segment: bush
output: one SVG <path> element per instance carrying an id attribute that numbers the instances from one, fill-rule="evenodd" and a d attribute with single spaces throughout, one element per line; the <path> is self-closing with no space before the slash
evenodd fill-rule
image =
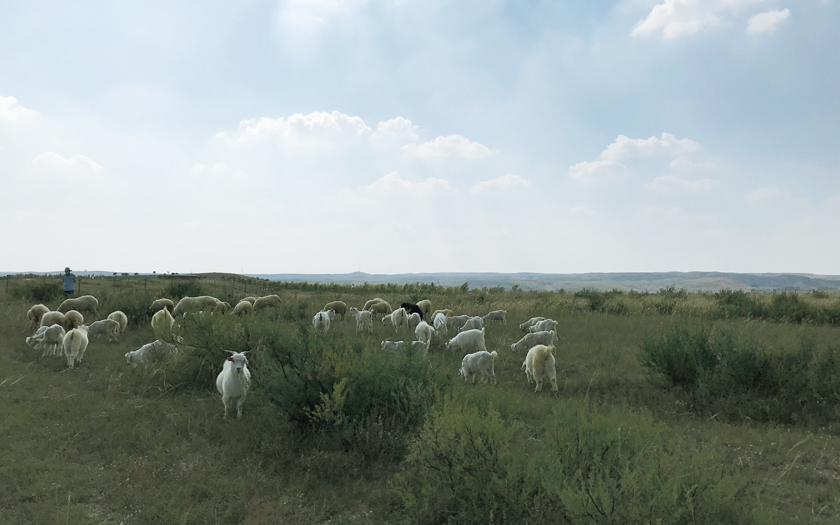
<path id="1" fill-rule="evenodd" d="M 33 301 L 40 303 L 44 303 L 57 300 L 63 297 L 63 290 L 61 281 L 56 279 L 39 279 L 28 281 L 13 287 L 9 291 L 10 295 L 15 299 Z"/>
<path id="2" fill-rule="evenodd" d="M 645 337 L 639 357 L 640 362 L 650 370 L 666 378 L 672 387 L 679 387 L 687 396 L 692 408 L 702 411 L 712 411 L 724 418 L 737 421 L 745 417 L 758 421 L 772 421 L 787 424 L 806 422 L 814 424 L 826 424 L 836 420 L 840 414 L 840 363 L 836 348 L 816 349 L 810 341 L 804 339 L 796 350 L 781 349 L 770 354 L 751 340 L 740 340 L 729 333 L 721 331 L 713 334 L 706 328 L 692 333 L 685 329 L 673 328 L 659 337 Z"/>
<path id="3" fill-rule="evenodd" d="M 205 291 L 198 283 L 191 281 L 181 281 L 177 282 L 173 282 L 166 286 L 162 293 L 162 297 L 167 297 L 172 299 L 176 304 L 182 297 L 193 297 L 207 295 Z"/>
<path id="4" fill-rule="evenodd" d="M 569 402 L 555 410 L 537 438 L 526 435 L 516 422 L 506 423 L 495 409 L 478 410 L 450 397 L 434 409 L 430 419 L 411 446 L 404 473 L 398 475 L 392 487 L 413 523 L 744 523 L 750 521 L 752 500 L 745 483 L 724 473 L 722 462 L 712 454 L 690 452 L 692 447 L 665 439 L 664 426 L 654 423 L 651 418 L 621 408 L 598 414 L 582 403 Z"/>

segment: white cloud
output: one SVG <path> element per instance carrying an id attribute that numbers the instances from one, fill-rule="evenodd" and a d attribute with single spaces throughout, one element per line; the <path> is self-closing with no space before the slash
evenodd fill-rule
<path id="1" fill-rule="evenodd" d="M 79 169 L 91 171 L 98 171 L 104 169 L 101 165 L 82 155 L 74 155 L 66 159 L 60 155 L 53 152 L 43 152 L 33 159 L 32 164 L 38 167 L 56 171 L 64 171 L 72 169 Z"/>
<path id="2" fill-rule="evenodd" d="M 681 208 L 677 207 L 669 207 L 665 208 L 657 206 L 649 206 L 640 210 L 640 215 L 644 218 L 661 220 L 662 219 L 674 219 L 688 217 L 687 213 Z"/>
<path id="3" fill-rule="evenodd" d="M 447 181 L 437 178 L 431 178 L 418 182 L 414 182 L 401 178 L 399 173 L 393 172 L 386 175 L 369 185 L 361 188 L 361 191 L 370 194 L 380 195 L 397 193 L 401 193 L 405 194 L 410 193 L 418 195 L 427 196 L 439 192 L 451 192 L 452 188 Z"/>
<path id="4" fill-rule="evenodd" d="M 444 136 L 439 136 L 433 140 L 419 145 L 415 144 L 406 144 L 402 149 L 406 154 L 422 158 L 449 157 L 459 157 L 467 159 L 476 159 L 486 157 L 492 155 L 497 152 L 477 142 L 474 142 L 458 134 Z"/>
<path id="5" fill-rule="evenodd" d="M 780 23 L 790 17 L 790 10 L 786 8 L 780 11 L 776 10 L 757 14 L 751 17 L 748 22 L 747 33 L 763 33 L 775 31 Z"/>
<path id="6" fill-rule="evenodd" d="M 718 167 L 715 163 L 710 161 L 700 162 L 694 162 L 684 158 L 676 158 L 669 165 L 672 169 L 685 171 L 712 170 L 718 169 Z"/>
<path id="7" fill-rule="evenodd" d="M 661 31 L 663 39 L 671 39 L 694 34 L 708 27 L 718 25 L 721 21 L 721 16 L 736 14 L 743 7 L 759 3 L 764 0 L 664 0 L 661 4 L 655 5 L 646 18 L 638 22 L 631 33 L 633 37 L 648 36 Z"/>
<path id="8" fill-rule="evenodd" d="M 521 176 L 513 174 L 507 174 L 495 179 L 480 182 L 471 187 L 470 192 L 474 194 L 479 194 L 494 190 L 503 190 L 518 186 L 526 188 L 531 187 L 531 182 Z"/>
<path id="9" fill-rule="evenodd" d="M 783 194 L 779 188 L 775 187 L 763 187 L 749 193 L 746 197 L 749 202 L 762 202 L 777 199 Z"/>
<path id="10" fill-rule="evenodd" d="M 411 121 L 402 117 L 396 117 L 396 118 L 378 123 L 376 132 L 374 136 L 378 138 L 391 138 L 409 141 L 416 141 L 419 137 L 417 133 L 418 126 L 413 125 Z"/>
<path id="11" fill-rule="evenodd" d="M 15 97 L 9 96 L 5 97 L 0 95 L 0 120 L 15 122 L 21 121 L 35 116 L 39 113 L 34 110 L 26 108 L 19 103 Z"/>
<path id="12" fill-rule="evenodd" d="M 305 115 L 301 113 L 292 115 L 287 118 L 281 117 L 273 119 L 267 117 L 244 120 L 240 122 L 238 141 L 245 142 L 268 137 L 276 137 L 296 142 L 302 142 L 317 141 L 326 136 L 333 137 L 339 136 L 352 137 L 358 137 L 372 134 L 371 128 L 366 125 L 361 117 L 345 115 L 336 110 L 332 112 L 314 112 Z M 225 137 L 226 133 L 221 133 L 216 136 Z"/>
<path id="13" fill-rule="evenodd" d="M 668 175 L 656 177 L 653 181 L 645 185 L 645 189 L 651 192 L 667 194 L 684 193 L 708 193 L 717 189 L 720 185 L 719 181 L 710 179 L 692 180 L 688 180 L 675 176 Z"/>
<path id="14" fill-rule="evenodd" d="M 224 162 L 218 162 L 210 166 L 201 163 L 197 163 L 192 166 L 190 170 L 192 174 L 199 175 L 231 175 L 237 177 L 242 177 L 246 175 L 242 171 L 230 169 Z"/>
<path id="15" fill-rule="evenodd" d="M 634 139 L 621 135 L 603 151 L 600 154 L 598 160 L 592 161 L 586 161 L 570 166 L 569 173 L 571 178 L 582 181 L 595 180 L 614 180 L 625 177 L 631 170 L 625 165 L 628 160 L 640 157 L 649 157 L 664 155 L 679 157 L 699 150 L 699 144 L 689 139 L 677 139 L 669 133 L 664 132 L 661 138 L 651 137 L 647 139 Z"/>

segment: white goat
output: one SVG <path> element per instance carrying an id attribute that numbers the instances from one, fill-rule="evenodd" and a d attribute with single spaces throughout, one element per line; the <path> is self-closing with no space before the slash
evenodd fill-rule
<path id="1" fill-rule="evenodd" d="M 556 377 L 555 358 L 553 354 L 555 347 L 540 344 L 533 347 L 529 350 L 525 360 L 521 368 L 525 370 L 527 379 L 529 383 L 536 381 L 535 393 L 541 391 L 542 385 L 545 378 L 549 379 L 552 385 L 552 391 L 557 392 L 558 390 Z"/>
<path id="2" fill-rule="evenodd" d="M 312 320 L 313 326 L 316 332 L 319 331 L 328 332 L 330 325 L 330 316 L 328 311 L 321 311 L 316 313 Z"/>
<path id="3" fill-rule="evenodd" d="M 482 317 L 478 316 L 474 316 L 466 321 L 459 330 L 459 332 L 463 332 L 468 330 L 477 329 L 483 329 L 483 322 Z"/>
<path id="4" fill-rule="evenodd" d="M 542 331 L 540 332 L 534 332 L 526 334 L 521 340 L 511 345 L 511 349 L 515 352 L 518 352 L 522 350 L 529 349 L 537 344 L 552 345 L 556 338 L 556 331 Z"/>
<path id="5" fill-rule="evenodd" d="M 445 344 L 446 350 L 454 351 L 458 350 L 465 353 L 472 351 L 486 351 L 484 328 L 483 330 L 473 329 L 458 334 Z"/>
<path id="6" fill-rule="evenodd" d="M 383 352 L 390 352 L 409 348 L 413 348 L 421 357 L 426 358 L 428 354 L 428 344 L 421 341 L 413 341 L 409 342 L 403 341 L 389 341 L 382 341 L 381 345 Z"/>
<path id="7" fill-rule="evenodd" d="M 415 334 L 418 341 L 422 341 L 428 345 L 435 334 L 435 329 L 430 325 L 424 321 L 421 321 L 415 328 Z"/>
<path id="8" fill-rule="evenodd" d="M 465 355 L 463 359 L 460 371 L 460 375 L 465 378 L 465 382 L 471 378 L 473 383 L 475 383 L 475 377 L 480 375 L 482 382 L 489 382 L 492 384 L 496 384 L 494 365 L 495 358 L 498 356 L 497 352 L 488 353 L 487 351 L 481 351 Z"/>
<path id="9" fill-rule="evenodd" d="M 408 326 L 409 330 L 413 330 L 422 322 L 422 318 L 420 314 L 414 312 L 408 316 Z"/>
<path id="10" fill-rule="evenodd" d="M 402 308 L 399 308 L 382 318 L 382 323 L 386 326 L 390 324 L 394 326 L 395 332 L 399 332 L 400 329 L 404 328 L 408 328 L 408 316 L 406 310 Z"/>
<path id="11" fill-rule="evenodd" d="M 349 311 L 350 314 L 353 315 L 356 320 L 356 333 L 359 333 L 362 329 L 367 328 L 368 332 L 372 334 L 373 326 L 373 316 L 372 312 L 365 310 L 359 310 L 355 307 L 351 307 Z"/>
<path id="12" fill-rule="evenodd" d="M 43 349 L 43 353 L 41 357 L 45 357 L 49 355 L 54 356 L 60 355 L 59 350 L 62 346 L 63 342 L 63 338 L 66 334 L 65 328 L 58 324 L 54 324 L 50 326 L 40 326 L 34 335 L 26 338 L 26 343 L 35 350 Z"/>
<path id="13" fill-rule="evenodd" d="M 433 325 L 436 333 L 441 333 L 446 334 L 448 333 L 446 317 L 444 313 L 440 312 L 435 315 L 433 322 Z"/>
<path id="14" fill-rule="evenodd" d="M 242 419 L 242 406 L 250 386 L 251 378 L 251 374 L 247 367 L 247 358 L 244 354 L 247 352 L 238 353 L 227 350 L 232 354 L 224 363 L 223 369 L 218 376 L 216 382 L 217 389 L 221 395 L 225 410 L 223 418 L 227 418 L 229 408 L 236 402 L 237 414 L 237 419 Z"/>
<path id="15" fill-rule="evenodd" d="M 120 330 L 120 323 L 112 319 L 105 319 L 103 320 L 95 321 L 88 326 L 88 335 L 90 339 L 96 336 L 107 336 L 109 342 L 115 342 L 119 336 Z"/>
<path id="16" fill-rule="evenodd" d="M 482 317 L 484 324 L 486 324 L 492 321 L 499 321 L 502 325 L 506 324 L 506 311 L 502 310 L 495 310 L 497 311 L 492 311 Z"/>
<path id="17" fill-rule="evenodd" d="M 167 308 L 164 307 L 152 316 L 151 323 L 150 323 L 157 339 L 170 339 L 175 322 L 174 318 Z"/>
<path id="18" fill-rule="evenodd" d="M 529 328 L 529 332 L 550 331 L 557 331 L 557 322 L 548 318 L 543 320 L 539 321 Z"/>
<path id="19" fill-rule="evenodd" d="M 541 321 L 545 319 L 545 317 L 534 317 L 519 325 L 520 329 L 523 331 L 529 331 L 529 328 L 539 321 Z"/>

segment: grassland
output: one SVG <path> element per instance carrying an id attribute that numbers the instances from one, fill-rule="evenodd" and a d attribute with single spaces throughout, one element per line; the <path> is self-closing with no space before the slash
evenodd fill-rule
<path id="1" fill-rule="evenodd" d="M 840 329 L 833 316 L 840 298 L 828 293 L 790 295 L 752 294 L 732 298 L 667 290 L 656 294 L 580 294 L 402 286 L 378 288 L 300 285 L 228 278 L 191 283 L 222 300 L 275 291 L 284 299 L 283 309 L 246 322 L 248 335 L 225 336 L 239 320 L 227 319 L 196 327 L 185 337 L 204 341 L 210 355 L 226 344 L 252 348 L 253 386 L 242 421 L 222 420 L 222 402 L 196 365 L 176 362 L 148 370 L 127 368 L 122 355 L 153 339 L 145 307 L 174 282 L 158 278 L 84 280 L 80 291 L 98 296 L 102 314 L 121 308 L 132 318 L 126 335 L 119 343 L 92 342 L 82 366 L 66 371 L 63 360 L 41 357 L 23 343 L 30 330 L 24 314 L 34 301 L 19 292 L 27 284 L 14 280 L 0 292 L 0 523 L 55 523 L 528 523 L 838 523 L 840 514 L 840 422 L 798 416 L 785 424 L 771 416 L 761 421 L 737 410 L 713 411 L 640 364 L 639 354 L 647 339 L 674 329 L 723 331 L 754 343 L 769 355 L 791 354 L 805 342 L 835 356 L 840 352 Z M 411 407 L 354 411 L 352 392 L 378 380 L 363 369 L 392 371 L 375 352 L 383 338 L 396 339 L 392 330 L 377 326 L 373 335 L 356 335 L 352 321 L 343 322 L 326 337 L 311 337 L 309 319 L 326 302 L 338 299 L 357 306 L 376 295 L 393 303 L 430 298 L 434 307 L 479 315 L 495 309 L 508 310 L 508 324 L 487 326 L 488 349 L 498 351 L 496 386 L 465 384 L 456 377 L 461 357 L 443 352 L 443 338 L 436 338 L 430 353 L 431 371 L 408 368 Z M 522 336 L 517 325 L 535 314 L 558 320 L 558 393 L 534 393 L 520 369 L 523 355 L 511 353 L 510 344 Z M 278 357 L 293 355 L 301 348 L 317 358 L 305 372 L 326 389 L 293 417 Z M 436 461 L 462 466 L 439 477 Z M 395 423 L 399 415 L 422 416 L 421 423 Z M 840 391 L 823 399 L 836 414 Z M 431 379 L 433 387 L 419 394 L 410 389 Z M 334 390 L 343 378 L 350 394 Z M 765 397 L 755 402 L 775 405 L 781 400 Z M 313 406 L 332 417 L 314 417 Z M 60 297 L 44 303 L 55 309 Z"/>

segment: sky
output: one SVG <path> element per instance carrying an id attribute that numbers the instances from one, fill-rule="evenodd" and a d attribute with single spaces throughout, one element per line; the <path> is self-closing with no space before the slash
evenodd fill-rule
<path id="1" fill-rule="evenodd" d="M 0 32 L 0 271 L 98 270 L 128 272 L 342 273 L 493 272 L 553 273 L 699 271 L 840 274 L 840 0 L 628 0 L 593 2 L 469 0 L 294 0 L 222 2 L 61 2 L 4 0 Z"/>

